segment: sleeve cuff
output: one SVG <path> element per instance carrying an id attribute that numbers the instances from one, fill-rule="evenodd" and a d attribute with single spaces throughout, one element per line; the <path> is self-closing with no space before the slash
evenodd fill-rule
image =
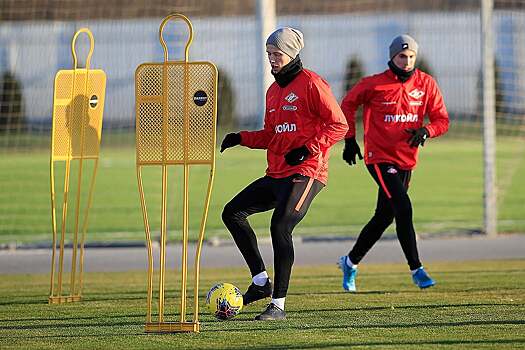
<path id="1" fill-rule="evenodd" d="M 245 131 L 242 131 L 238 132 L 238 133 L 240 137 L 240 145 L 243 146 L 247 146 L 243 143 L 243 139 L 244 141 L 245 137 L 243 137 L 243 134 L 247 133 Z"/>
<path id="2" fill-rule="evenodd" d="M 433 126 L 428 125 L 424 126 L 426 130 L 427 130 L 429 135 L 427 136 L 430 138 L 432 138 L 435 133 L 432 127 Z"/>

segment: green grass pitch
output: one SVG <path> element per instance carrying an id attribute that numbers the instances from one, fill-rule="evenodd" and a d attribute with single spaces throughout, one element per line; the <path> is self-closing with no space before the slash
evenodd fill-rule
<path id="1" fill-rule="evenodd" d="M 483 192 L 482 145 L 480 141 L 444 138 L 429 141 L 420 153 L 420 161 L 412 177 L 410 192 L 414 210 L 414 219 L 417 232 L 434 234 L 478 230 L 483 226 Z M 0 195 L 0 243 L 38 241 L 51 241 L 49 182 L 49 154 L 45 150 L 5 154 L 0 172 L 0 182 L 4 186 Z M 135 170 L 135 150 L 131 147 L 102 147 L 93 205 L 89 215 L 88 240 L 145 240 Z M 372 215 L 375 203 L 377 188 L 362 163 L 351 168 L 341 160 L 341 143 L 334 147 L 331 158 L 328 185 L 315 199 L 308 214 L 295 231 L 295 235 L 336 235 L 355 236 Z M 223 207 L 235 194 L 256 178 L 263 176 L 266 166 L 265 151 L 235 147 L 217 155 L 215 181 L 212 194 L 206 234 L 208 238 L 215 236 L 230 239 L 220 218 Z M 523 140 L 505 138 L 498 141 L 497 147 L 498 209 L 498 229 L 502 232 L 525 232 L 525 223 L 523 205 L 525 201 L 525 183 L 520 177 L 525 171 L 525 150 Z M 193 167 L 190 173 L 190 228 L 195 230 L 199 224 L 209 168 Z M 160 226 L 160 169 L 145 168 L 143 173 L 151 226 L 155 236 Z M 170 198 L 168 214 L 169 228 L 179 228 L 181 223 L 181 191 L 182 175 L 179 169 L 170 172 L 169 183 Z M 251 222 L 260 236 L 268 236 L 269 212 L 250 217 Z M 63 172 L 57 171 L 57 194 L 62 189 Z M 69 224 L 73 222 L 70 214 Z"/>
<path id="2" fill-rule="evenodd" d="M 336 266 L 300 266 L 294 268 L 286 305 L 288 320 L 273 322 L 257 322 L 251 320 L 266 306 L 263 301 L 247 307 L 232 321 L 218 321 L 203 307 L 206 291 L 217 281 L 229 281 L 244 290 L 248 283 L 248 272 L 244 269 L 207 269 L 202 271 L 200 296 L 201 314 L 201 334 L 145 334 L 143 330 L 146 308 L 146 272 L 108 273 L 88 273 L 85 277 L 84 302 L 61 305 L 46 305 L 49 275 L 3 275 L 0 281 L 0 344 L 3 349 L 264 349 L 523 349 L 525 345 L 525 260 L 434 263 L 426 266 L 438 283 L 436 287 L 421 291 L 413 285 L 405 265 L 362 265 L 358 277 L 358 294 L 345 293 L 340 286 L 340 273 Z M 169 285 L 167 298 L 180 295 L 174 283 Z"/>

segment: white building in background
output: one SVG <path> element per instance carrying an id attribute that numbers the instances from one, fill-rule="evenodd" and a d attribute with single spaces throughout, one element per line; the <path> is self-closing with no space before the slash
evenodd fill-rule
<path id="1" fill-rule="evenodd" d="M 305 47 L 301 54 L 304 66 L 317 72 L 329 82 L 337 98 L 342 98 L 346 63 L 353 56 L 360 57 L 367 75 L 385 70 L 388 57 L 388 46 L 392 38 L 401 33 L 410 33 L 420 44 L 420 54 L 428 63 L 442 90 L 449 111 L 456 113 L 475 113 L 479 110 L 477 89 L 480 72 L 480 25 L 479 14 L 474 12 L 446 13 L 376 14 L 308 15 L 278 17 L 278 26 L 292 26 L 302 30 L 305 36 Z M 164 56 L 158 38 L 159 19 L 151 20 L 131 20 L 72 22 L 0 22 L 0 71 L 10 70 L 21 80 L 24 91 L 26 115 L 32 123 L 50 123 L 52 111 L 52 96 L 54 76 L 59 69 L 70 69 L 72 65 L 70 46 L 71 39 L 76 30 L 83 26 L 89 27 L 95 36 L 95 47 L 91 67 L 104 69 L 108 77 L 104 118 L 108 125 L 134 126 L 134 71 L 139 64 L 146 62 L 160 62 Z M 190 60 L 210 60 L 230 77 L 234 90 L 237 116 L 243 125 L 257 125 L 259 104 L 257 92 L 256 25 L 254 16 L 239 17 L 193 18 L 194 38 L 190 50 Z M 504 67 L 504 93 L 510 105 L 521 111 L 525 110 L 525 14 L 501 11 L 494 14 L 496 60 Z M 173 47 L 170 57 L 181 57 L 186 38 L 184 26 L 175 25 L 166 29 L 166 39 Z"/>

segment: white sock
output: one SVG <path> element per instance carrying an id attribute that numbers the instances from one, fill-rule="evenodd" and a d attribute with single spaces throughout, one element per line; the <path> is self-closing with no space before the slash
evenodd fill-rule
<path id="1" fill-rule="evenodd" d="M 353 264 L 348 256 L 346 256 L 346 262 L 347 266 L 353 269 L 357 269 L 357 265 Z"/>
<path id="2" fill-rule="evenodd" d="M 266 283 L 269 277 L 266 271 L 264 271 L 260 273 L 254 276 L 253 275 L 252 281 L 255 285 L 262 286 L 264 286 Z"/>
<path id="3" fill-rule="evenodd" d="M 420 268 L 413 270 L 411 270 L 412 275 L 414 275 L 418 270 L 422 268 L 422 265 Z"/>
<path id="4" fill-rule="evenodd" d="M 273 298 L 271 299 L 271 303 L 272 303 L 280 309 L 284 311 L 285 299 L 287 298 L 283 297 L 281 298 Z"/>

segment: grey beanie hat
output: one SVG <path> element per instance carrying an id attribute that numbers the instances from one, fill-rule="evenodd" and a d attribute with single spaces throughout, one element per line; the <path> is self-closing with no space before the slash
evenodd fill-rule
<path id="1" fill-rule="evenodd" d="M 272 45 L 276 47 L 292 58 L 292 59 L 296 57 L 301 49 L 304 47 L 303 34 L 298 30 L 293 28 L 287 27 L 282 28 L 278 29 L 271 34 L 266 41 L 266 45 Z"/>
<path id="2" fill-rule="evenodd" d="M 390 59 L 391 59 L 395 56 L 400 52 L 406 49 L 413 51 L 417 54 L 418 50 L 418 45 L 416 41 L 410 35 L 405 34 L 395 37 L 390 45 L 389 49 Z"/>

